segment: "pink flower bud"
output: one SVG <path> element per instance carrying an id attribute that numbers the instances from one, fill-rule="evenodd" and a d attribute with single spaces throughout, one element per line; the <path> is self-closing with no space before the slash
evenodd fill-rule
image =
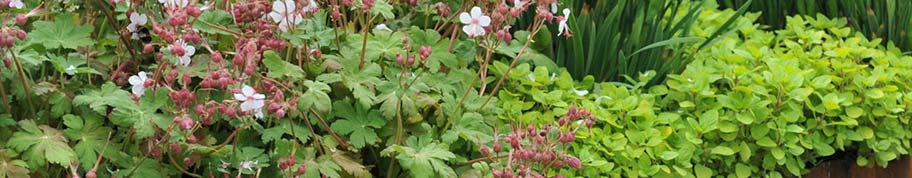
<path id="1" fill-rule="evenodd" d="M 188 85 L 189 85 L 190 81 L 191 83 L 191 79 L 190 75 L 186 74 L 185 74 L 183 75 L 182 76 L 182 81 L 185 86 Z"/>
<path id="2" fill-rule="evenodd" d="M 178 45 L 175 45 L 170 48 L 171 55 L 172 54 L 178 56 L 182 56 L 186 53 L 185 52 L 182 46 Z"/>
<path id="3" fill-rule="evenodd" d="M 502 147 L 500 143 L 499 142 L 495 142 L 493 146 L 493 151 L 496 152 L 500 152 L 502 149 Z"/>
<path id="4" fill-rule="evenodd" d="M 186 9 L 187 14 L 194 17 L 198 17 L 201 13 L 201 9 L 200 9 L 196 7 L 191 5 L 192 6 L 188 6 Z"/>
<path id="5" fill-rule="evenodd" d="M 374 5 L 375 0 L 362 0 L 362 4 L 361 9 L 363 10 L 367 10 L 371 9 Z"/>
<path id="6" fill-rule="evenodd" d="M 315 59 L 319 59 L 322 58 L 322 53 L 320 49 L 313 49 L 312 48 L 311 53 Z"/>
<path id="7" fill-rule="evenodd" d="M 222 56 L 220 52 L 216 51 L 214 52 L 213 53 L 211 57 L 212 61 L 217 63 L 221 62 L 222 58 Z"/>
<path id="8" fill-rule="evenodd" d="M 182 155 L 182 149 L 178 143 L 171 143 L 170 145 L 170 149 L 171 148 L 175 155 Z"/>
<path id="9" fill-rule="evenodd" d="M 515 18 L 519 16 L 521 9 L 517 7 L 518 8 L 511 8 L 510 12 L 510 16 L 514 17 Z"/>
<path id="10" fill-rule="evenodd" d="M 286 162 L 291 165 L 297 164 L 296 163 L 296 159 L 292 156 L 290 156 L 286 158 Z"/>
<path id="11" fill-rule="evenodd" d="M 428 58 L 432 51 L 432 48 L 429 46 L 421 46 L 419 49 L 419 55 L 421 56 L 422 60 L 426 60 Z"/>
<path id="12" fill-rule="evenodd" d="M 155 47 L 151 44 L 145 44 L 143 48 L 143 53 L 147 54 L 153 52 L 154 48 Z"/>
<path id="13" fill-rule="evenodd" d="M 300 175 L 304 175 L 306 172 L 306 164 L 303 164 L 299 166 L 297 170 L 297 173 Z"/>
<path id="14" fill-rule="evenodd" d="M 182 13 L 175 13 L 168 19 L 169 25 L 177 27 L 177 26 L 181 26 L 185 24 L 186 22 L 186 16 Z"/>
<path id="15" fill-rule="evenodd" d="M 402 55 L 401 54 L 397 54 L 396 57 L 396 63 L 401 66 L 402 65 L 404 65 L 404 59 Z"/>
<path id="16" fill-rule="evenodd" d="M 179 125 L 182 130 L 188 130 L 192 129 L 195 123 L 196 122 L 189 118 L 184 118 Z"/>
<path id="17" fill-rule="evenodd" d="M 16 24 L 21 26 L 26 24 L 28 20 L 28 17 L 24 14 L 18 14 L 15 16 L 15 20 Z"/>
<path id="18" fill-rule="evenodd" d="M 189 157 L 185 157 L 183 160 L 184 165 L 191 165 L 193 162 L 193 160 Z"/>
<path id="19" fill-rule="evenodd" d="M 407 59 L 407 64 L 410 65 L 414 64 L 415 60 L 415 56 L 409 56 Z"/>
<path id="20" fill-rule="evenodd" d="M 331 14 L 332 19 L 336 21 L 338 21 L 342 20 L 341 18 L 341 14 L 338 8 L 333 8 L 333 12 Z"/>
<path id="21" fill-rule="evenodd" d="M 565 155 L 563 161 L 571 167 L 576 169 L 580 169 L 581 167 L 581 161 L 577 158 L 570 155 Z"/>
<path id="22" fill-rule="evenodd" d="M 146 87 L 150 87 L 154 85 L 154 81 L 150 79 L 148 79 L 144 81 L 143 86 Z"/>
<path id="23" fill-rule="evenodd" d="M 11 64 L 11 61 L 9 57 L 4 57 L 3 60 L 3 64 L 6 66 L 4 67 L 10 68 Z"/>
<path id="24" fill-rule="evenodd" d="M 280 170 L 284 170 L 288 168 L 289 165 L 288 165 L 286 161 L 280 160 L 279 162 L 279 166 Z"/>
<path id="25" fill-rule="evenodd" d="M 482 155 L 484 156 L 488 156 L 490 153 L 490 151 L 488 147 L 483 145 L 479 148 L 481 149 L 479 150 Z"/>
<path id="26" fill-rule="evenodd" d="M 88 178 L 95 178 L 97 177 L 96 170 L 94 169 L 92 169 L 86 173 L 85 177 Z"/>
<path id="27" fill-rule="evenodd" d="M 559 140 L 560 142 L 565 143 L 569 143 L 574 141 L 575 139 L 575 134 L 571 133 L 564 133 L 560 135 Z"/>
<path id="28" fill-rule="evenodd" d="M 190 135 L 186 138 L 188 143 L 196 143 L 198 141 L 196 137 L 194 136 L 196 135 Z M 190 120 L 189 117 L 188 120 Z"/>
<path id="29" fill-rule="evenodd" d="M 286 113 L 285 109 L 279 109 L 279 110 L 275 112 L 275 116 L 280 119 L 284 117 Z"/>

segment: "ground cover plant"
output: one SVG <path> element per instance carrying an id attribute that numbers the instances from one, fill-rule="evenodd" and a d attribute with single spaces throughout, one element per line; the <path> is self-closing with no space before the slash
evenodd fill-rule
<path id="1" fill-rule="evenodd" d="M 652 1 L 642 4 L 596 4 L 594 17 L 585 1 L 531 0 L 497 1 L 360 0 L 240 0 L 236 1 L 146 0 L 0 0 L 4 20 L 0 25 L 0 101 L 0 178 L 10 177 L 584 177 L 799 177 L 825 157 L 840 156 L 856 158 L 858 165 L 881 166 L 910 153 L 909 105 L 912 57 L 848 27 L 845 19 L 820 16 L 791 16 L 782 30 L 768 30 L 755 21 L 761 14 L 740 9 L 722 9 L 713 1 Z M 635 54 L 657 67 L 667 58 L 674 69 L 605 65 L 607 70 L 621 71 L 606 79 L 574 68 L 595 58 L 582 55 L 565 58 L 575 46 L 596 52 L 600 48 L 581 44 L 591 36 L 627 34 L 630 30 L 594 32 L 588 31 L 604 25 L 596 19 L 609 9 L 619 13 L 660 14 L 646 24 L 672 26 L 655 38 L 610 42 L 606 45 L 634 44 L 612 52 L 628 60 Z M 643 9 L 664 6 L 664 12 Z"/>

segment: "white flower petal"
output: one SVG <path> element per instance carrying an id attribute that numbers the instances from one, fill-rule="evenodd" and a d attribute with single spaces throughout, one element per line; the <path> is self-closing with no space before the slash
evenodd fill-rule
<path id="1" fill-rule="evenodd" d="M 183 47 L 185 51 L 185 52 L 184 56 L 189 58 L 190 57 L 195 54 L 195 47 L 187 45 Z"/>
<path id="2" fill-rule="evenodd" d="M 272 7 L 273 12 L 283 13 L 286 12 L 286 7 L 283 1 L 278 1 L 278 0 L 273 2 Z"/>
<path id="3" fill-rule="evenodd" d="M 471 9 L 471 14 L 472 18 L 477 18 L 481 16 L 482 16 L 482 12 L 480 7 L 479 7 L 476 6 Z"/>
<path id="4" fill-rule="evenodd" d="M 486 16 L 481 16 L 479 19 L 479 25 L 484 26 L 482 27 L 486 27 L 490 25 L 491 19 L 490 17 Z"/>
<path id="5" fill-rule="evenodd" d="M 264 116 L 263 111 L 262 113 L 262 109 L 257 109 L 255 112 L 254 116 L 257 118 L 263 118 Z"/>
<path id="6" fill-rule="evenodd" d="M 564 10 L 563 8 L 563 13 L 565 17 L 565 18 L 569 18 L 569 16 L 571 12 L 569 8 L 565 8 Z"/>
<path id="7" fill-rule="evenodd" d="M 24 6 L 23 2 L 20 0 L 11 0 L 8 5 L 11 7 L 14 7 L 18 9 L 22 9 Z"/>
<path id="8" fill-rule="evenodd" d="M 240 110 L 243 112 L 247 112 L 254 109 L 253 104 L 251 101 L 243 101 L 240 106 Z"/>
<path id="9" fill-rule="evenodd" d="M 394 31 L 392 30 L 390 28 L 389 29 L 387 25 L 383 24 L 378 24 L 375 28 L 375 29 L 380 30 L 385 30 L 390 32 Z"/>
<path id="10" fill-rule="evenodd" d="M 242 94 L 238 93 L 237 93 L 233 94 L 233 95 L 236 100 L 242 101 L 246 101 L 247 99 L 247 97 Z"/>
<path id="11" fill-rule="evenodd" d="M 486 32 L 484 28 L 482 26 L 478 25 L 471 25 L 473 33 L 476 35 L 474 36 L 482 36 L 486 34 Z"/>
<path id="12" fill-rule="evenodd" d="M 261 94 L 255 94 L 251 96 L 253 99 L 262 100 L 266 98 L 265 95 Z"/>
<path id="13" fill-rule="evenodd" d="M 248 101 L 246 102 L 250 102 L 252 107 L 255 109 L 259 109 L 263 107 L 265 105 L 265 101 L 260 99 L 261 100 L 256 100 Z"/>
<path id="14" fill-rule="evenodd" d="M 284 16 L 278 12 L 273 11 L 275 12 L 271 12 L 267 15 L 276 23 L 278 23 L 284 19 Z"/>
<path id="15" fill-rule="evenodd" d="M 143 85 L 144 81 L 138 76 L 134 75 L 135 76 L 131 76 L 128 78 L 128 82 L 132 85 L 135 86 L 139 85 Z"/>
<path id="16" fill-rule="evenodd" d="M 465 25 L 467 26 L 463 26 L 462 30 L 470 37 L 474 37 L 475 35 L 472 30 L 472 25 Z"/>
<path id="17" fill-rule="evenodd" d="M 283 32 L 287 32 L 288 30 L 288 24 L 286 19 L 282 19 L 279 23 L 278 21 L 278 26 L 280 31 Z"/>
<path id="18" fill-rule="evenodd" d="M 143 81 L 147 80 L 147 78 L 148 74 L 146 72 L 142 71 L 141 71 L 137 74 L 139 78 Z"/>
<path id="19" fill-rule="evenodd" d="M 552 14 L 556 14 L 558 9 L 558 7 L 557 2 L 555 2 L 550 5 L 551 7 L 551 12 Z"/>
<path id="20" fill-rule="evenodd" d="M 284 4 L 285 4 L 284 12 L 289 13 L 293 12 L 296 8 L 296 5 L 294 1 L 292 0 L 285 0 Z"/>
<path id="21" fill-rule="evenodd" d="M 134 85 L 136 86 L 132 86 L 132 93 L 138 97 L 141 97 L 143 95 L 144 91 L 144 86 L 142 85 Z"/>
<path id="22" fill-rule="evenodd" d="M 189 65 L 191 62 L 191 58 L 185 55 L 186 56 L 181 56 L 179 59 L 179 63 L 183 66 L 189 66 Z"/>
<path id="23" fill-rule="evenodd" d="M 245 84 L 242 88 L 242 94 L 245 96 L 251 96 L 255 94 L 255 92 L 254 88 L 251 87 Z"/>
<path id="24" fill-rule="evenodd" d="M 472 18 L 468 13 L 464 12 L 462 12 L 459 17 L 461 22 L 464 24 L 470 24 L 472 19 Z"/>
<path id="25" fill-rule="evenodd" d="M 127 30 L 132 33 L 137 31 L 137 24 L 133 23 L 131 23 L 125 28 L 129 29 Z"/>

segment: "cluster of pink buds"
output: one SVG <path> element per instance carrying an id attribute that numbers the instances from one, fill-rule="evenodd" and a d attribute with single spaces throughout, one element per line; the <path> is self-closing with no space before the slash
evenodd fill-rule
<path id="1" fill-rule="evenodd" d="M 279 164 L 278 162 L 279 167 L 281 170 L 285 170 L 294 166 L 296 163 L 295 157 L 291 156 L 290 156 L 283 160 L 279 160 Z M 305 164 L 302 164 L 296 168 L 298 169 L 296 170 L 298 175 L 304 175 L 306 172 L 306 168 L 307 168 Z"/>
<path id="2" fill-rule="evenodd" d="M 271 81 L 266 81 L 263 85 L 267 92 L 272 94 L 272 96 L 269 100 L 267 110 L 267 112 L 275 115 L 275 117 L 280 119 L 284 117 L 289 111 L 293 112 L 297 112 L 297 106 L 296 106 L 298 98 L 299 97 L 295 96 L 288 100 L 284 100 L 284 92 L 276 86 Z"/>
<path id="3" fill-rule="evenodd" d="M 432 52 L 432 48 L 429 46 L 420 46 L 419 50 L 419 54 L 421 58 L 422 61 L 426 61 L 428 59 Z"/>
<path id="4" fill-rule="evenodd" d="M 23 40 L 26 38 L 26 32 L 22 30 L 17 28 L 3 27 L 0 31 L 0 48 L 8 48 L 12 47 L 15 43 L 16 39 Z"/>
<path id="5" fill-rule="evenodd" d="M 175 124 L 182 130 L 188 130 L 192 129 L 195 124 L 195 122 L 193 119 L 186 115 L 180 115 L 182 116 L 178 116 L 174 117 L 173 122 Z"/>
<path id="6" fill-rule="evenodd" d="M 376 1 L 372 0 L 361 0 L 362 4 L 361 5 L 361 9 L 364 10 L 369 10 L 374 6 L 374 2 Z"/>
<path id="7" fill-rule="evenodd" d="M 250 1 L 238 2 L 233 4 L 232 14 L 234 15 L 234 19 L 239 23 L 244 23 L 256 21 L 256 20 L 261 18 L 263 15 L 272 11 L 270 1 L 264 0 L 250 0 Z"/>
<path id="8" fill-rule="evenodd" d="M 558 121 L 558 125 L 547 124 L 537 127 L 531 123 L 524 128 L 518 128 L 514 125 L 511 133 L 495 137 L 493 149 L 489 148 L 482 144 L 480 152 L 485 156 L 506 154 L 508 157 L 506 166 L 501 169 L 494 169 L 492 172 L 494 178 L 535 177 L 540 177 L 544 178 L 544 173 L 548 172 L 552 169 L 562 169 L 566 167 L 577 169 L 583 168 L 580 160 L 574 156 L 566 153 L 566 150 L 569 144 L 575 141 L 575 134 L 581 128 L 590 128 L 595 119 L 590 112 L 581 109 L 577 109 L 575 105 L 570 107 L 565 116 L 561 117 Z M 503 140 L 510 145 L 510 150 L 502 150 L 500 140 Z"/>
<path id="9" fill-rule="evenodd" d="M 449 16 L 451 12 L 449 6 L 442 2 L 439 2 L 435 4 L 434 3 L 433 7 L 436 11 L 438 15 L 445 17 Z"/>
<path id="10" fill-rule="evenodd" d="M 214 71 L 209 75 L 211 76 L 206 77 L 200 82 L 200 86 L 203 88 L 217 88 L 224 89 L 236 83 L 237 83 L 237 81 L 231 77 L 229 72 L 225 69 L 221 69 Z"/>
<path id="11" fill-rule="evenodd" d="M 173 91 L 169 94 L 172 100 L 178 107 L 183 108 L 188 108 L 195 99 L 196 101 L 196 95 L 185 88 L 182 89 L 178 91 Z"/>

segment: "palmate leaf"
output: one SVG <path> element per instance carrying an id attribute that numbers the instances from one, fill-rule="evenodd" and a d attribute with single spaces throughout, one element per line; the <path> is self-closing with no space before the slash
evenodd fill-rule
<path id="1" fill-rule="evenodd" d="M 453 128 L 445 132 L 440 138 L 445 142 L 450 143 L 454 142 L 459 138 L 475 141 L 475 139 L 486 140 L 490 140 L 491 136 L 485 133 L 491 133 L 490 128 L 485 123 L 481 114 L 474 112 L 465 113 L 465 114 L 453 122 Z"/>
<path id="2" fill-rule="evenodd" d="M 73 103 L 77 105 L 87 105 L 93 110 L 99 113 L 105 114 L 106 107 L 116 103 L 127 103 L 132 102 L 130 99 L 130 93 L 121 89 L 111 82 L 106 82 L 108 83 L 103 84 L 100 89 L 90 91 L 82 95 L 77 96 L 73 99 Z"/>
<path id="3" fill-rule="evenodd" d="M 68 15 L 58 17 L 55 21 L 37 21 L 33 23 L 33 31 L 30 32 L 28 36 L 30 44 L 40 44 L 49 49 L 63 48 L 70 49 L 74 49 L 85 46 L 89 46 L 94 44 L 94 40 L 89 38 L 90 34 L 93 30 L 93 26 L 87 26 L 74 24 L 72 18 L 68 18 Z"/>
<path id="4" fill-rule="evenodd" d="M 298 66 L 282 60 L 280 56 L 273 51 L 267 51 L 263 53 L 263 64 L 270 70 L 267 74 L 268 77 L 275 78 L 286 76 L 295 79 L 299 79 L 304 77 L 305 73 L 303 69 Z"/>
<path id="5" fill-rule="evenodd" d="M 360 161 L 355 160 L 348 156 L 342 152 L 334 152 L 332 155 L 332 159 L 346 172 L 352 176 L 357 178 L 361 178 L 372 177 L 372 176 L 365 166 L 360 163 Z"/>
<path id="6" fill-rule="evenodd" d="M 9 150 L 4 149 L 0 149 L 0 178 L 5 178 L 10 177 L 8 178 L 28 177 L 29 171 L 28 166 L 24 161 L 20 160 L 14 160 L 13 158 L 17 156 L 16 153 Z"/>
<path id="7" fill-rule="evenodd" d="M 134 136 L 139 139 L 146 138 L 153 135 L 156 127 L 163 128 L 171 123 L 171 119 L 157 112 L 158 109 L 163 106 L 168 99 L 168 90 L 159 90 L 155 91 L 146 91 L 139 103 L 134 102 L 131 100 L 118 100 L 110 104 L 115 107 L 110 118 L 111 122 L 117 125 L 127 127 L 134 127 L 136 133 Z"/>
<path id="8" fill-rule="evenodd" d="M 357 148 L 361 148 L 367 145 L 372 145 L 380 140 L 375 130 L 383 126 L 386 122 L 377 110 L 371 110 L 353 103 L 347 99 L 342 101 L 337 101 L 334 105 L 334 113 L 337 113 L 337 116 L 346 119 L 337 120 L 331 124 L 331 128 L 338 133 L 349 135 L 352 145 Z"/>
<path id="9" fill-rule="evenodd" d="M 78 141 L 74 147 L 74 149 L 78 156 L 81 164 L 85 169 L 89 169 L 94 166 L 94 161 L 96 160 L 98 152 L 104 147 L 107 136 L 111 131 L 111 129 L 106 127 L 102 127 L 103 120 L 97 116 L 90 116 L 83 118 L 72 115 L 63 115 L 64 123 L 68 128 L 63 131 L 65 136 L 71 140 Z"/>
<path id="10" fill-rule="evenodd" d="M 7 147 L 11 148 L 16 151 L 23 152 L 23 158 L 28 161 L 30 167 L 41 167 L 47 162 L 58 164 L 64 167 L 69 167 L 71 162 L 76 161 L 76 155 L 72 148 L 67 145 L 67 139 L 62 132 L 46 125 L 37 126 L 33 120 L 23 120 L 19 122 L 21 130 L 13 134 L 13 135 L 7 143 Z"/>
<path id="11" fill-rule="evenodd" d="M 409 138 L 409 144 L 415 147 L 396 145 L 391 146 L 381 152 L 381 155 L 391 155 L 393 152 L 398 154 L 397 158 L 404 168 L 410 171 L 411 177 L 444 177 L 451 178 L 457 176 L 453 169 L 447 165 L 444 161 L 457 157 L 453 153 L 449 151 L 445 145 L 437 143 L 427 143 L 428 141 L 419 140 L 415 137 Z"/>

